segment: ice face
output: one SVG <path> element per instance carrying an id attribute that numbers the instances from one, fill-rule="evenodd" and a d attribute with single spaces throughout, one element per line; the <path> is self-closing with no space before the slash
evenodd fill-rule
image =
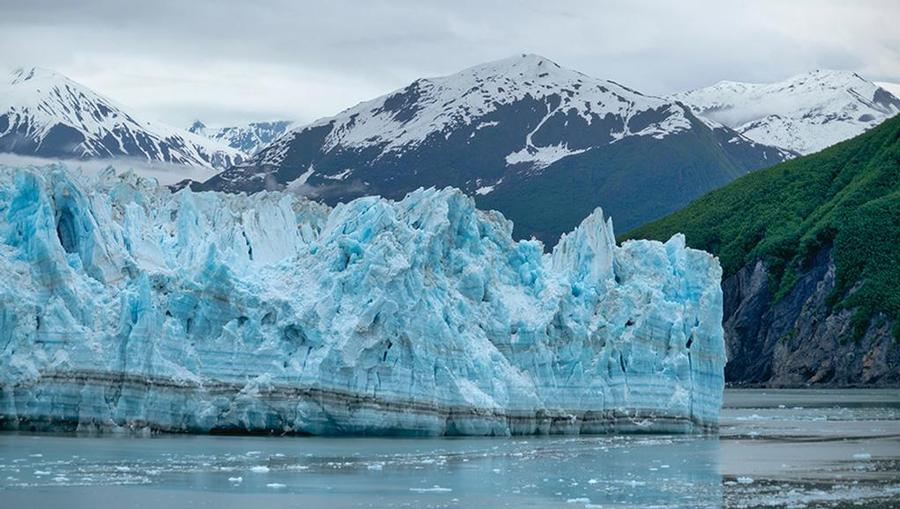
<path id="1" fill-rule="evenodd" d="M 538 241 L 512 241 L 511 224 L 498 213 L 475 210 L 473 200 L 455 189 L 419 190 L 396 202 L 368 196 L 331 209 L 287 193 L 262 193 L 251 196 L 170 191 L 131 174 L 106 173 L 90 179 L 60 168 L 0 169 L 0 421 L 3 427 L 27 429 L 148 427 L 168 431 L 259 431 L 327 434 L 491 435 L 628 431 L 702 431 L 716 428 L 723 387 L 724 348 L 719 264 L 709 253 L 686 248 L 681 235 L 666 242 L 632 241 L 616 247 L 611 223 L 597 210 L 547 254 Z"/>

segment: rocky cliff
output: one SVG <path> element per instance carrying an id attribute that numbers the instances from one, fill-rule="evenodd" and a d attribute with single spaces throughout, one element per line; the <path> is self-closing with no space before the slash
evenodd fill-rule
<path id="1" fill-rule="evenodd" d="M 629 233 L 624 238 L 666 239 L 676 232 L 684 233 L 690 246 L 717 254 L 724 270 L 724 327 L 729 356 L 725 379 L 730 383 L 784 386 L 825 385 L 842 386 L 900 385 L 900 117 L 895 117 L 861 135 L 817 153 L 754 172 L 704 196 L 680 211 Z"/>
<path id="2" fill-rule="evenodd" d="M 807 271 L 803 274 L 790 292 L 781 298 L 775 300 L 771 286 L 771 275 L 761 260 L 747 265 L 723 281 L 725 338 L 729 361 L 726 366 L 726 378 L 731 384 L 742 385 L 799 386 L 817 384 L 845 386 L 862 385 L 900 385 L 900 346 L 891 333 L 892 322 L 884 316 L 878 316 L 872 321 L 860 340 L 852 340 L 852 311 L 847 309 L 835 310 L 828 305 L 828 298 L 835 286 L 835 266 L 832 247 L 820 251 Z"/>

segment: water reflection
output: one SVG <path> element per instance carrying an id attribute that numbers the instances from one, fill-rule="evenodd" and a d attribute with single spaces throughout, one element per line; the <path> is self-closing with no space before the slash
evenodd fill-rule
<path id="1" fill-rule="evenodd" d="M 154 439 L 37 437 L 0 435 L 0 484 L 7 489 L 3 499 L 12 501 L 26 492 L 47 506 L 63 502 L 68 507 L 119 507 L 153 499 L 172 498 L 169 506 L 192 507 L 215 501 L 217 507 L 252 504 L 256 507 L 313 507 L 317 504 L 346 507 L 623 507 L 716 508 L 722 506 L 722 484 L 718 466 L 719 440 L 714 437 L 617 436 L 609 437 L 560 437 L 517 439 L 448 439 L 444 440 L 184 437 L 163 437 Z M 235 499 L 224 494 L 241 494 Z"/>
<path id="2" fill-rule="evenodd" d="M 900 391 L 895 390 L 727 391 L 720 437 L 678 436 L 539 437 L 503 439 L 353 439 L 169 436 L 148 438 L 63 436 L 0 433 L 0 507 L 143 508 L 313 508 L 324 507 L 571 508 L 592 507 L 615 508 L 829 507 L 837 504 L 892 508 L 900 498 Z"/>

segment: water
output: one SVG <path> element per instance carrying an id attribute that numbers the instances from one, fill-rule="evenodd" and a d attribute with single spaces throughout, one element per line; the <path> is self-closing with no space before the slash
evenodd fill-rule
<path id="1" fill-rule="evenodd" d="M 135 508 L 276 508 L 356 507 L 473 508 L 492 507 L 580 509 L 586 507 L 618 508 L 831 507 L 900 507 L 900 390 L 728 390 L 719 437 L 675 436 L 521 437 L 506 439 L 354 439 L 178 436 L 143 438 L 113 436 L 95 437 L 0 433 L 0 507 Z"/>

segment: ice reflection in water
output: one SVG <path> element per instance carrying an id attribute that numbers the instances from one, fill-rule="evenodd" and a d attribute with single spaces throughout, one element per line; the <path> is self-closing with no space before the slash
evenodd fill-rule
<path id="1" fill-rule="evenodd" d="M 723 411 L 722 437 L 666 436 L 536 437 L 501 439 L 356 439 L 166 436 L 150 438 L 44 436 L 0 433 L 0 499 L 2 507 L 198 507 L 262 509 L 272 507 L 606 507 L 720 508 L 725 507 L 827 507 L 833 504 L 860 502 L 883 508 L 900 498 L 897 461 L 900 456 L 900 392 L 884 392 L 874 401 L 863 401 L 868 393 L 758 392 L 731 393 L 730 407 Z"/>
<path id="2" fill-rule="evenodd" d="M 76 486 L 97 488 L 81 492 L 89 499 L 108 491 L 119 493 L 113 500 L 85 500 L 84 506 L 103 507 L 105 502 L 118 507 L 122 494 L 131 491 L 141 499 L 160 491 L 182 491 L 184 506 L 195 498 L 204 499 L 207 493 L 263 494 L 259 504 L 278 506 L 286 501 L 270 499 L 274 491 L 303 500 L 330 500 L 341 506 L 387 506 L 404 504 L 438 506 L 548 507 L 557 504 L 620 506 L 663 504 L 667 507 L 721 507 L 722 487 L 717 465 L 719 442 L 716 438 L 635 436 L 507 439 L 354 439 L 167 437 L 146 440 L 132 439 L 3 436 L 2 484 L 12 492 L 50 486 L 69 492 Z M 31 457 L 24 453 L 35 448 L 49 451 L 43 457 Z M 143 487 L 135 490 L 110 489 L 122 485 Z"/>

